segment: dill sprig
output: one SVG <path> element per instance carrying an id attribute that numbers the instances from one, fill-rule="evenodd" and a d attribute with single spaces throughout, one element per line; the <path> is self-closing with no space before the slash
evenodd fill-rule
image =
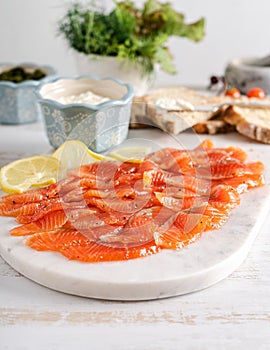
<path id="1" fill-rule="evenodd" d="M 183 14 L 175 11 L 170 3 L 162 3 L 156 0 L 147 0 L 144 4 L 142 8 L 137 8 L 133 1 L 115 1 L 115 7 L 110 13 L 106 13 L 103 9 L 97 7 L 94 3 L 90 3 L 87 7 L 77 2 L 72 4 L 58 24 L 58 31 L 67 41 L 71 47 L 80 52 L 87 54 L 94 54 L 104 56 L 114 56 L 120 59 L 127 59 L 135 63 L 139 63 L 144 72 L 148 74 L 152 72 L 156 63 L 160 65 L 161 70 L 171 74 L 176 73 L 175 67 L 173 63 L 173 58 L 167 46 L 168 39 L 172 36 L 184 37 L 195 42 L 200 41 L 204 36 L 204 30 L 205 24 L 204 17 L 191 24 L 185 24 L 185 18 Z"/>

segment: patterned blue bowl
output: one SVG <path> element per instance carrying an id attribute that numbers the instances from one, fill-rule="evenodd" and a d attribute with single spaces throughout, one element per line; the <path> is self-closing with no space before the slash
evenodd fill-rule
<path id="1" fill-rule="evenodd" d="M 31 63 L 20 63 L 16 64 L 4 63 L 0 65 L 0 72 L 3 72 L 17 66 L 23 67 L 28 71 L 32 71 L 39 67 L 47 76 L 39 80 L 30 80 L 19 83 L 15 83 L 6 81 L 0 81 L 0 123 L 5 124 L 19 124 L 36 122 L 41 117 L 41 113 L 36 96 L 36 89 L 43 83 L 51 81 L 56 78 L 56 72 L 51 66 L 42 66 Z"/>
<path id="2" fill-rule="evenodd" d="M 37 92 L 38 100 L 40 104 L 45 123 L 48 138 L 51 145 L 55 148 L 59 147 L 62 143 L 68 140 L 79 140 L 83 142 L 92 150 L 96 152 L 102 152 L 122 143 L 127 137 L 129 125 L 132 99 L 134 94 L 132 86 L 113 78 L 99 78 L 91 75 L 87 75 L 76 78 L 60 78 L 51 83 L 42 84 Z M 109 100 L 100 104 L 79 103 L 75 102 L 67 104 L 59 103 L 59 99 L 75 96 L 89 91 L 100 96 L 109 98 Z"/>

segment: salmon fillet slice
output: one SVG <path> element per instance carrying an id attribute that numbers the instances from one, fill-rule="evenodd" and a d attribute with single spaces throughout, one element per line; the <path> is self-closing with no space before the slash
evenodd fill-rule
<path id="1" fill-rule="evenodd" d="M 138 245 L 127 248 L 114 248 L 107 244 L 102 245 L 92 241 L 80 232 L 71 229 L 57 232 L 55 233 L 42 233 L 31 236 L 30 238 L 26 240 L 25 244 L 31 248 L 40 251 L 55 251 L 60 253 L 70 260 L 75 260 L 83 262 L 98 262 L 126 260 L 149 256 L 155 254 L 160 251 L 160 248 L 156 246 L 154 240 L 142 245 Z"/>

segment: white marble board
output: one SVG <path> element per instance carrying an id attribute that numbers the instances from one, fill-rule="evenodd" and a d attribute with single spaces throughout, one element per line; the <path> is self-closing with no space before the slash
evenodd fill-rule
<path id="1" fill-rule="evenodd" d="M 166 250 L 153 256 L 123 262 L 95 263 L 82 263 L 68 260 L 58 253 L 50 252 L 38 252 L 27 247 L 23 243 L 24 237 L 11 237 L 7 231 L 16 225 L 13 218 L 0 218 L 0 254 L 14 269 L 30 279 L 42 285 L 58 291 L 81 296 L 101 299 L 118 300 L 146 300 L 163 298 L 193 292 L 208 287 L 229 275 L 242 263 L 249 251 L 269 210 L 270 204 L 270 186 L 268 180 L 266 186 L 251 191 L 241 196 L 241 204 L 232 213 L 228 221 L 221 230 L 207 232 L 196 242 L 178 252 Z M 264 160 L 263 154 L 252 151 L 252 159 Z M 267 159 L 265 155 L 265 165 L 267 166 Z M 268 168 L 266 174 L 270 173 Z"/>

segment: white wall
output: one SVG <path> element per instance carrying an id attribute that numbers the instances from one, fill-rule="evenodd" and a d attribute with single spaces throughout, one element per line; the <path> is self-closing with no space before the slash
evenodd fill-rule
<path id="1" fill-rule="evenodd" d="M 270 53 L 270 0 L 188 0 L 184 1 L 174 0 L 171 1 L 178 10 L 184 12 L 188 20 L 192 21 L 197 19 L 201 16 L 205 16 L 207 21 L 205 39 L 200 43 L 195 44 L 185 39 L 174 38 L 170 40 L 170 48 L 175 58 L 178 74 L 174 76 L 159 74 L 158 83 L 185 84 L 207 84 L 211 74 L 222 74 L 225 66 L 229 59 L 236 56 L 262 56 Z M 16 62 L 29 61 L 49 64 L 55 67 L 61 75 L 76 75 L 76 67 L 72 54 L 63 40 L 56 35 L 56 23 L 63 14 L 68 3 L 64 0 L 0 0 L 0 63 L 9 61 Z M 111 1 L 107 0 L 106 4 L 110 7 Z"/>

